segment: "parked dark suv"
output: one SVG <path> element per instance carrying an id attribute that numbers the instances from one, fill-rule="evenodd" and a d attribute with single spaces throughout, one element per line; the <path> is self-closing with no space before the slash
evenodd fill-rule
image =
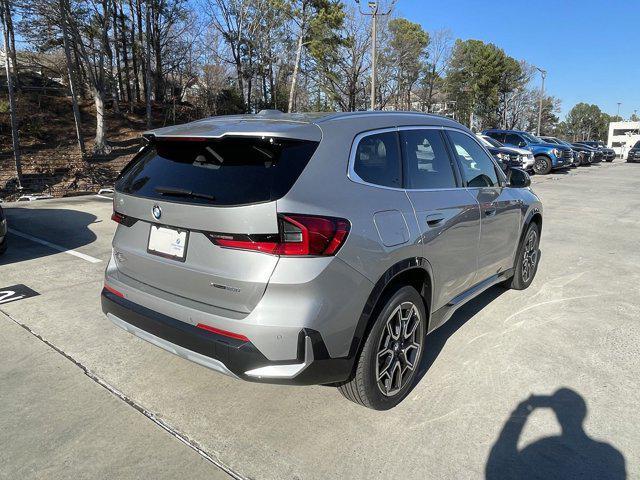
<path id="1" fill-rule="evenodd" d="M 583 144 L 596 149 L 602 152 L 602 156 L 604 161 L 609 162 L 613 162 L 616 156 L 615 150 L 607 147 L 605 143 L 601 141 L 583 141 L 577 143 Z"/>
<path id="2" fill-rule="evenodd" d="M 590 164 L 597 163 L 601 162 L 603 158 L 603 153 L 599 150 L 584 144 L 580 143 L 572 143 L 572 148 L 576 151 L 582 154 L 582 159 L 581 164 L 584 165 Z"/>
<path id="3" fill-rule="evenodd" d="M 218 117 L 146 133 L 148 144 L 131 162 L 116 181 L 113 218 L 119 224 L 113 240 L 113 254 L 106 270 L 101 308 L 114 324 L 168 351 L 230 376 L 255 382 L 336 385 L 348 399 L 374 409 L 389 409 L 410 392 L 424 352 L 426 334 L 442 325 L 462 305 L 496 283 L 520 290 L 529 287 L 538 267 L 542 206 L 525 171 L 512 169 L 508 178 L 471 131 L 450 119 L 425 114 L 388 112 L 305 114 L 264 113 L 255 115 Z"/>
<path id="4" fill-rule="evenodd" d="M 506 146 L 512 146 L 529 150 L 534 154 L 535 160 L 533 171 L 537 174 L 549 174 L 553 169 L 566 168 L 571 166 L 573 162 L 573 154 L 572 149 L 562 145 L 556 145 L 548 143 L 533 135 L 523 131 L 491 129 L 483 132 L 484 134 L 494 138 Z"/>
<path id="5" fill-rule="evenodd" d="M 582 161 L 581 156 L 577 150 L 569 143 L 556 137 L 546 136 L 540 136 L 541 139 L 548 143 L 559 145 L 563 145 L 568 147 L 572 149 L 573 153 L 573 163 L 571 166 L 575 168 L 581 165 Z"/>
<path id="6" fill-rule="evenodd" d="M 627 162 L 640 162 L 640 141 L 639 141 L 629 150 L 627 158 Z"/>

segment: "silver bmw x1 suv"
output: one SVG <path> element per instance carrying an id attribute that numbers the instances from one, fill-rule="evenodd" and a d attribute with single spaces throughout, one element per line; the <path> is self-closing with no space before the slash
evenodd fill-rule
<path id="1" fill-rule="evenodd" d="M 543 210 L 525 171 L 513 169 L 507 179 L 470 130 L 449 119 L 431 115 L 395 112 L 296 114 L 264 111 L 256 115 L 218 117 L 148 132 L 145 146 L 123 170 L 116 184 L 113 218 L 118 224 L 102 293 L 102 310 L 116 325 L 166 350 L 222 373 L 245 380 L 275 383 L 336 385 L 348 399 L 374 409 L 388 409 L 399 403 L 411 390 L 425 346 L 425 336 L 445 322 L 459 306 L 496 283 L 523 290 L 532 282 L 538 265 Z"/>

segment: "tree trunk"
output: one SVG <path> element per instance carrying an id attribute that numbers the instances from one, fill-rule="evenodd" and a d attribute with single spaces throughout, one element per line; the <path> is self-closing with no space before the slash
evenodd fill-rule
<path id="1" fill-rule="evenodd" d="M 146 46 L 143 39 L 143 26 L 142 13 L 141 0 L 136 0 L 136 9 L 138 28 L 138 40 L 141 51 L 141 60 L 142 82 L 143 90 L 146 101 L 147 95 L 147 77 L 146 54 Z"/>
<path id="2" fill-rule="evenodd" d="M 107 53 L 109 60 L 109 78 L 108 87 L 111 93 L 111 97 L 113 102 L 113 109 L 116 114 L 120 113 L 119 101 L 118 96 L 119 98 L 114 74 L 114 70 L 113 53 L 109 45 L 107 49 Z"/>
<path id="3" fill-rule="evenodd" d="M 146 81 L 145 90 L 146 114 L 147 128 L 151 128 L 151 75 L 150 56 L 151 58 L 150 44 L 151 18 L 149 4 L 145 5 L 146 27 L 146 35 L 145 58 Z"/>
<path id="4" fill-rule="evenodd" d="M 160 13 L 157 8 L 154 7 L 152 11 L 152 36 L 151 36 L 154 54 L 155 66 L 155 100 L 159 102 L 163 102 L 165 98 L 165 89 L 162 64 L 162 53 L 161 49 L 162 47 L 160 35 L 160 28 L 159 21 Z M 153 6 L 156 3 L 151 2 Z"/>
<path id="5" fill-rule="evenodd" d="M 105 136 L 106 125 L 104 101 L 106 86 L 104 58 L 105 54 L 110 50 L 108 34 L 110 13 L 109 10 L 109 0 L 103 0 L 103 21 L 100 42 L 100 49 L 98 53 L 97 70 L 92 83 L 92 87 L 96 111 L 96 135 L 93 149 L 95 154 L 99 155 L 103 155 L 107 152 L 107 148 Z"/>
<path id="6" fill-rule="evenodd" d="M 120 66 L 120 52 L 118 44 L 118 34 L 117 9 L 117 5 L 114 4 L 113 19 L 113 41 L 115 53 L 115 65 L 117 74 L 118 86 L 115 97 L 119 99 L 124 98 L 124 87 L 121 69 Z M 114 58 L 111 54 L 109 58 Z"/>
<path id="7" fill-rule="evenodd" d="M 105 117 L 104 94 L 98 89 L 92 87 L 92 93 L 94 98 L 96 113 L 96 132 L 94 148 L 94 153 L 99 154 L 104 154 L 106 149 L 105 144 Z"/>
<path id="8" fill-rule="evenodd" d="M 252 48 L 249 46 L 248 57 L 248 71 L 249 73 L 247 81 L 247 92 L 246 103 L 249 113 L 251 113 L 252 109 L 251 103 L 252 101 L 253 76 L 252 53 Z"/>
<path id="9" fill-rule="evenodd" d="M 11 21 L 9 19 L 11 14 L 9 9 L 8 0 L 2 0 L 1 6 L 2 10 L 1 14 L 5 55 L 5 66 L 7 79 L 10 113 L 13 148 L 18 189 L 22 189 L 22 173 L 20 149 L 15 101 L 13 87 L 12 70 L 10 66 L 13 56 L 10 51 L 10 43 L 7 24 Z"/>
<path id="10" fill-rule="evenodd" d="M 301 60 L 304 36 L 305 25 L 304 20 L 301 25 L 300 32 L 297 44 L 296 55 L 292 77 L 289 97 L 288 106 L 288 112 L 292 112 L 294 104 L 295 93 L 298 73 Z"/>
<path id="11" fill-rule="evenodd" d="M 85 83 L 83 80 L 86 76 L 86 72 L 83 71 L 83 68 L 79 57 L 77 45 L 75 42 L 72 42 L 73 49 L 72 47 L 74 65 L 74 69 L 78 75 L 78 94 L 79 98 L 86 98 L 86 90 Z M 69 38 L 73 39 L 73 35 Z"/>
<path id="12" fill-rule="evenodd" d="M 133 101 L 131 87 L 131 80 L 130 75 L 127 48 L 126 25 L 124 19 L 122 3 L 120 3 L 120 29 L 122 45 L 122 50 L 124 65 L 127 99 L 130 104 L 131 112 L 133 105 Z M 114 7 L 117 8 L 117 3 Z"/>
<path id="13" fill-rule="evenodd" d="M 13 23 L 11 14 L 11 10 L 9 4 L 9 0 L 7 0 L 6 7 L 6 25 L 9 38 L 10 51 L 11 58 L 16 90 L 19 91 L 20 89 L 19 68 L 16 51 L 15 44 L 15 37 Z"/>
<path id="14" fill-rule="evenodd" d="M 65 4 L 65 0 L 59 0 L 60 13 L 60 17 L 63 39 L 63 43 L 66 61 L 67 70 L 69 81 L 69 86 L 72 99 L 72 106 L 76 130 L 76 134 L 79 148 L 83 158 L 86 152 L 85 147 L 84 140 L 81 129 L 81 120 L 76 91 L 71 54 L 69 45 L 67 27 L 67 5 Z"/>
<path id="15" fill-rule="evenodd" d="M 136 31 L 135 12 L 133 4 L 133 0 L 129 0 L 129 6 L 131 17 L 131 37 L 130 41 L 132 49 L 132 56 L 133 78 L 135 101 L 140 103 L 140 84 L 138 64 L 138 54 L 136 42 Z M 133 113 L 133 104 L 130 109 Z"/>

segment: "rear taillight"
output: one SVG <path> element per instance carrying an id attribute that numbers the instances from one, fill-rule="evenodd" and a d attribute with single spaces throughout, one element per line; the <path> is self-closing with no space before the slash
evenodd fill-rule
<path id="1" fill-rule="evenodd" d="M 271 235 L 242 235 L 211 233 L 207 234 L 212 242 L 222 247 L 258 251 L 275 255 L 288 256 L 330 256 L 336 254 L 346 240 L 350 227 L 348 220 L 339 218 L 292 214 L 278 216 L 279 233 Z"/>

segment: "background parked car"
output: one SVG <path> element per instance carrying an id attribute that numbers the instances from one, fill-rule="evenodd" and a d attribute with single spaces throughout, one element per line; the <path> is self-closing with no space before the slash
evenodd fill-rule
<path id="1" fill-rule="evenodd" d="M 605 143 L 601 141 L 585 141 L 581 142 L 576 142 L 582 144 L 583 144 L 596 149 L 602 152 L 603 158 L 606 162 L 611 162 L 615 159 L 616 155 L 615 151 L 612 149 L 607 147 Z"/>
<path id="2" fill-rule="evenodd" d="M 530 151 L 525 149 L 513 147 L 508 147 L 504 145 L 495 139 L 486 135 L 477 134 L 478 137 L 488 149 L 490 145 L 493 148 L 500 148 L 508 150 L 510 152 L 517 154 L 522 164 L 521 168 L 526 169 L 524 170 L 528 171 L 532 170 L 535 160 L 533 153 Z"/>
<path id="3" fill-rule="evenodd" d="M 581 161 L 579 152 L 573 148 L 571 144 L 556 137 L 546 136 L 540 136 L 541 139 L 549 143 L 566 146 L 572 149 L 573 155 L 573 163 L 571 166 L 574 168 L 581 165 Z"/>
<path id="4" fill-rule="evenodd" d="M 525 148 L 533 153 L 535 160 L 533 171 L 537 174 L 548 174 L 551 170 L 561 168 L 568 168 L 573 162 L 573 153 L 571 148 L 560 145 L 556 145 L 547 143 L 535 136 L 526 132 L 513 130 L 490 129 L 482 133 L 497 140 L 506 146 L 511 146 L 519 148 Z"/>
<path id="5" fill-rule="evenodd" d="M 485 137 L 481 135 L 477 135 L 479 139 L 494 157 L 505 174 L 512 168 L 524 168 L 521 156 L 514 150 L 503 146 L 489 137 Z"/>
<path id="6" fill-rule="evenodd" d="M 602 152 L 598 150 L 583 144 L 577 143 L 572 143 L 572 148 L 577 151 L 583 154 L 583 160 L 580 164 L 584 165 L 602 162 Z M 588 162 L 586 161 L 588 157 Z"/>
<path id="7" fill-rule="evenodd" d="M 7 232 L 7 222 L 2 208 L 0 205 L 0 254 L 4 253 L 7 248 L 7 240 L 6 236 Z"/>
<path id="8" fill-rule="evenodd" d="M 629 151 L 628 153 L 627 162 L 640 162 L 640 141 L 638 141 Z"/>

